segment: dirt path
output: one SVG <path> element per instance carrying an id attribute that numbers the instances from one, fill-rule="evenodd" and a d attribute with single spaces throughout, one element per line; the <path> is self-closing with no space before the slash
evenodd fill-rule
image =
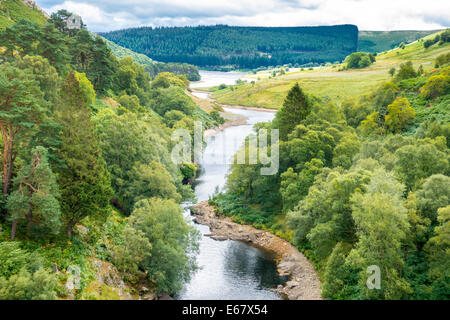
<path id="1" fill-rule="evenodd" d="M 236 240 L 241 241 L 272 251 L 279 257 L 278 270 L 281 275 L 291 275 L 290 280 L 286 282 L 284 287 L 280 285 L 277 290 L 281 293 L 287 296 L 289 300 L 321 300 L 321 294 L 320 284 L 317 273 L 311 263 L 292 245 L 288 242 L 268 232 L 260 230 L 247 225 L 241 225 L 234 222 L 228 217 L 216 215 L 214 207 L 210 206 L 206 200 L 193 206 L 191 211 L 195 217 L 194 221 L 201 224 L 209 226 L 211 230 L 210 238 L 221 241 L 228 240 Z"/>

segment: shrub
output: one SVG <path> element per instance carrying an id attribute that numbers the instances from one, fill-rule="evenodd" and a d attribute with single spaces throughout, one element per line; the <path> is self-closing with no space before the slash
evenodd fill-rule
<path id="1" fill-rule="evenodd" d="M 450 75 L 445 75 L 439 74 L 441 75 L 435 75 L 430 77 L 425 84 L 420 90 L 420 95 L 425 98 L 434 99 L 442 95 L 444 95 L 450 92 Z"/>
<path id="2" fill-rule="evenodd" d="M 56 299 L 56 292 L 58 287 L 58 283 L 55 275 L 51 273 L 42 267 L 43 259 L 36 254 L 28 252 L 20 248 L 18 242 L 2 242 L 0 245 L 0 300 L 47 300 Z"/>

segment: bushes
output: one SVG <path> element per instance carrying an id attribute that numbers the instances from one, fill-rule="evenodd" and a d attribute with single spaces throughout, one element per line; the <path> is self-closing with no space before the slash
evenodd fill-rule
<path id="1" fill-rule="evenodd" d="M 426 98 L 430 99 L 434 99 L 440 96 L 450 93 L 450 67 L 443 69 L 440 74 L 431 76 L 421 88 L 420 91 L 421 91 L 420 96 Z"/>
<path id="2" fill-rule="evenodd" d="M 445 53 L 438 56 L 435 61 L 435 67 L 437 68 L 449 63 L 450 61 L 450 53 Z"/>
<path id="3" fill-rule="evenodd" d="M 425 49 L 426 49 L 435 44 L 439 42 L 439 45 L 446 43 L 450 41 L 450 29 L 448 29 L 443 32 L 443 33 L 437 35 L 432 39 L 425 40 L 423 44 Z"/>
<path id="4" fill-rule="evenodd" d="M 357 69 L 364 68 L 370 66 L 374 61 L 375 63 L 375 57 L 371 54 L 363 52 L 356 52 L 349 55 L 345 60 L 347 70 L 348 69 Z"/>
<path id="5" fill-rule="evenodd" d="M 396 100 L 391 104 L 387 106 L 388 113 L 385 118 L 385 122 L 387 127 L 394 133 L 401 132 L 409 122 L 410 123 L 413 119 L 414 121 L 415 113 L 414 109 L 410 107 L 409 101 L 405 98 L 396 98 Z"/>
<path id="6" fill-rule="evenodd" d="M 141 249 L 149 248 L 146 238 L 151 245 L 151 250 L 145 250 L 147 255 L 139 264 L 140 268 L 148 272 L 148 279 L 156 284 L 159 292 L 165 292 L 172 294 L 181 289 L 184 282 L 190 279 L 192 273 L 197 268 L 194 255 L 198 249 L 198 243 L 199 233 L 190 225 L 186 223 L 181 213 L 181 207 L 172 200 L 164 200 L 157 198 L 153 198 L 143 200 L 137 203 L 133 212 L 129 220 L 129 227 L 135 229 L 139 237 L 138 241 Z M 130 228 L 130 236 L 133 233 Z"/>
<path id="7" fill-rule="evenodd" d="M 58 283 L 55 276 L 43 268 L 43 261 L 41 257 L 33 253 L 30 253 L 20 248 L 19 243 L 15 242 L 0 242 L 0 300 L 47 300 L 56 299 L 56 291 L 58 287 Z"/>
<path id="8" fill-rule="evenodd" d="M 399 70 L 395 76 L 394 79 L 395 82 L 398 82 L 402 80 L 416 77 L 417 75 L 416 71 L 414 69 L 411 61 L 408 61 L 408 62 L 400 64 L 400 66 Z"/>

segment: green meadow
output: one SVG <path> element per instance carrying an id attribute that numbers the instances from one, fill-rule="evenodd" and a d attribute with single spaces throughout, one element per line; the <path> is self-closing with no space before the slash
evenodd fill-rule
<path id="1" fill-rule="evenodd" d="M 310 70 L 301 71 L 297 69 L 284 75 L 272 76 L 273 70 L 262 71 L 247 77 L 250 82 L 232 86 L 227 86 L 224 90 L 217 87 L 209 88 L 217 102 L 224 104 L 277 109 L 281 106 L 288 91 L 297 81 L 307 93 L 323 98 L 328 98 L 338 103 L 348 98 L 358 98 L 371 92 L 373 88 L 391 78 L 388 72 L 392 67 L 398 69 L 400 64 L 411 60 L 416 68 L 421 64 L 424 70 L 428 71 L 434 68 L 434 61 L 438 55 L 450 51 L 450 44 L 446 43 L 442 45 L 436 44 L 427 49 L 423 48 L 423 41 L 434 37 L 437 32 L 405 46 L 405 49 L 398 48 L 381 53 L 376 56 L 376 62 L 369 67 L 361 69 L 340 71 L 344 65 L 337 64 L 314 68 Z"/>

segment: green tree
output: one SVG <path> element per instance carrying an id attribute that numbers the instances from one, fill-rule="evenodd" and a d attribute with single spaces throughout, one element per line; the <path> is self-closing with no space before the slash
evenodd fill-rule
<path id="1" fill-rule="evenodd" d="M 373 135 L 377 135 L 384 134 L 384 128 L 380 126 L 380 114 L 376 111 L 368 115 L 366 119 L 361 122 L 361 130 L 363 134 L 364 135 L 368 136 Z"/>
<path id="2" fill-rule="evenodd" d="M 185 94 L 183 89 L 177 86 L 171 86 L 171 87 L 163 89 L 158 90 L 156 98 L 152 107 L 159 115 L 164 116 L 168 111 L 177 110 L 182 112 L 188 116 L 192 116 L 197 107 L 190 97 Z"/>
<path id="3" fill-rule="evenodd" d="M 59 88 L 60 84 L 60 78 L 55 68 L 51 65 L 47 59 L 40 56 L 26 56 L 22 59 L 18 59 L 15 64 L 21 69 L 28 69 L 33 74 L 35 78 L 39 83 L 41 91 L 44 95 L 44 98 L 50 105 L 52 111 L 56 102 Z"/>
<path id="4" fill-rule="evenodd" d="M 370 179 L 369 172 L 362 170 L 357 170 L 342 174 L 336 171 L 326 172 L 324 169 L 323 177 L 321 173 L 311 187 L 308 194 L 298 205 L 293 211 L 288 213 L 288 225 L 294 230 L 294 243 L 301 244 L 307 241 L 311 244 L 315 255 L 320 259 L 326 258 L 332 251 L 335 245 L 339 242 L 353 243 L 356 239 L 354 222 L 352 217 L 351 198 L 356 191 L 364 190 L 366 185 Z"/>
<path id="5" fill-rule="evenodd" d="M 402 276 L 402 269 L 404 264 L 402 247 L 409 230 L 408 218 L 402 200 L 404 186 L 396 180 L 392 174 L 387 172 L 383 169 L 376 169 L 373 173 L 366 193 L 357 192 L 351 197 L 352 207 L 352 216 L 356 226 L 358 241 L 348 256 L 350 262 L 361 269 L 360 278 L 361 298 L 376 299 L 398 299 L 405 298 L 411 291 L 408 283 Z M 381 290 L 371 290 L 366 287 L 367 274 L 366 269 L 373 264 L 379 267 L 381 272 Z"/>
<path id="6" fill-rule="evenodd" d="M 408 61 L 408 62 L 400 64 L 399 70 L 398 71 L 394 79 L 395 82 L 399 82 L 399 81 L 411 78 L 413 78 L 417 77 L 417 74 L 413 67 L 413 65 L 411 61 Z"/>
<path id="7" fill-rule="evenodd" d="M 372 59 L 369 54 L 365 52 L 355 52 L 351 54 L 345 59 L 346 67 L 349 69 L 353 69 L 364 68 L 371 65 L 374 61 L 374 56 Z"/>
<path id="8" fill-rule="evenodd" d="M 153 88 L 167 88 L 171 86 L 171 85 L 178 86 L 184 89 L 188 88 L 189 82 L 187 79 L 184 75 L 178 75 L 178 76 L 168 72 L 160 72 L 155 78 L 152 82 L 151 84 Z"/>
<path id="9" fill-rule="evenodd" d="M 310 187 L 314 182 L 315 176 L 322 172 L 323 166 L 323 162 L 318 159 L 313 159 L 309 162 L 305 163 L 303 170 L 299 173 L 295 173 L 293 169 L 289 168 L 286 172 L 282 173 L 281 176 L 280 192 L 282 197 L 283 203 L 283 211 L 287 212 L 295 207 L 298 203 L 301 200 L 307 195 Z"/>
<path id="10" fill-rule="evenodd" d="M 48 233 L 53 234 L 59 234 L 61 225 L 61 212 L 58 200 L 60 194 L 56 182 L 56 178 L 49 165 L 47 158 L 47 150 L 41 147 L 36 147 L 32 152 L 32 162 L 20 171 L 14 181 L 15 191 L 10 194 L 7 201 L 6 207 L 11 216 L 13 224 L 11 231 L 11 239 L 14 240 L 18 222 L 26 220 L 28 235 L 30 236 L 45 237 Z"/>
<path id="11" fill-rule="evenodd" d="M 311 105 L 307 97 L 302 90 L 297 82 L 290 90 L 283 104 L 283 106 L 277 113 L 274 122 L 275 126 L 277 126 L 280 131 L 280 137 L 282 140 L 286 140 L 289 133 L 303 120 L 305 120 L 311 109 Z"/>
<path id="12" fill-rule="evenodd" d="M 0 261 L 3 261 L 0 265 L 0 300 L 53 300 L 57 298 L 56 293 L 58 286 L 58 282 L 56 276 L 42 267 L 43 263 L 43 259 L 38 255 L 34 253 L 30 253 L 20 248 L 19 242 L 0 242 Z"/>
<path id="13" fill-rule="evenodd" d="M 37 53 L 48 60 L 51 65 L 61 74 L 67 70 L 67 66 L 70 62 L 69 50 L 67 46 L 67 40 L 62 33 L 61 33 L 50 23 L 45 23 L 41 28 L 41 33 L 39 38 L 39 42 L 37 48 Z"/>
<path id="14" fill-rule="evenodd" d="M 172 111 L 167 111 L 164 115 L 164 120 L 168 127 L 172 128 L 176 122 L 180 121 L 181 120 L 187 116 L 182 112 L 178 110 L 170 110 Z"/>
<path id="15" fill-rule="evenodd" d="M 333 154 L 333 150 L 335 145 L 335 140 L 333 136 L 324 130 L 313 130 L 299 124 L 291 133 L 289 136 L 289 140 L 286 144 L 286 148 L 288 152 L 290 162 L 294 165 L 297 171 L 301 171 L 305 163 L 312 160 L 313 158 L 320 159 L 324 164 L 324 166 L 331 166 Z"/>
<path id="16" fill-rule="evenodd" d="M 119 98 L 118 102 L 124 107 L 128 110 L 135 113 L 143 112 L 146 110 L 140 105 L 140 101 L 139 98 L 135 95 L 130 95 L 132 96 L 126 95 L 124 95 Z"/>
<path id="17" fill-rule="evenodd" d="M 439 75 L 434 75 L 427 79 L 427 81 L 420 89 L 420 96 L 426 98 L 430 99 L 434 99 L 438 97 L 450 93 L 450 74 L 445 75 L 441 74 Z"/>
<path id="18" fill-rule="evenodd" d="M 409 101 L 405 98 L 397 97 L 395 101 L 391 104 L 387 106 L 388 113 L 385 118 L 385 123 L 388 128 L 395 133 L 401 132 L 405 127 L 409 123 L 414 120 L 415 116 L 415 111 L 410 105 Z"/>
<path id="19" fill-rule="evenodd" d="M 26 146 L 31 136 L 36 132 L 38 124 L 42 122 L 45 104 L 39 86 L 39 84 L 29 70 L 22 70 L 8 63 L 2 63 L 0 67 L 0 128 L 2 136 L 3 145 L 2 155 L 3 169 L 2 188 L 4 199 L 8 195 L 11 181 L 13 166 L 18 151 Z"/>
<path id="20" fill-rule="evenodd" d="M 80 103 L 89 107 L 95 102 L 96 94 L 93 86 L 89 80 L 84 73 L 80 73 L 76 72 L 75 76 L 78 82 L 80 90 L 81 90 L 81 95 L 80 97 L 84 100 Z"/>
<path id="21" fill-rule="evenodd" d="M 171 160 L 170 152 L 168 150 L 171 142 L 169 133 L 165 127 L 154 118 L 145 119 L 138 119 L 136 114 L 128 112 L 119 116 L 109 109 L 103 109 L 94 118 L 102 152 L 111 176 L 111 184 L 115 192 L 114 204 L 126 213 L 131 213 L 134 203 L 134 198 L 138 196 L 140 192 L 148 193 L 147 186 L 141 178 L 149 177 L 143 173 L 156 170 L 158 165 L 152 166 L 152 162 L 163 164 L 165 169 L 159 173 L 167 183 L 175 183 L 180 193 L 182 188 L 179 169 Z M 140 186 L 139 192 L 133 189 L 133 182 Z M 172 185 L 162 185 L 160 189 L 169 188 L 173 191 Z M 138 167 L 147 166 L 143 172 L 139 172 Z M 140 181 L 135 181 L 138 177 Z"/>
<path id="22" fill-rule="evenodd" d="M 393 66 L 389 71 L 390 76 L 393 77 L 396 71 L 396 70 Z"/>
<path id="23" fill-rule="evenodd" d="M 450 202 L 450 177 L 442 174 L 436 174 L 431 176 L 426 179 L 421 187 L 416 193 L 418 201 L 418 209 L 421 215 L 426 218 L 430 219 L 433 223 L 436 222 L 438 208 L 447 206 Z"/>
<path id="24" fill-rule="evenodd" d="M 126 225 L 123 231 L 122 239 L 122 243 L 115 247 L 113 259 L 114 263 L 118 268 L 121 271 L 128 274 L 137 275 L 140 273 L 139 268 L 143 262 L 151 258 L 151 252 L 152 246 L 143 231 L 135 229 L 129 225 Z"/>
<path id="25" fill-rule="evenodd" d="M 130 182 L 129 187 L 125 190 L 123 195 L 125 204 L 129 209 L 134 204 L 140 200 L 148 198 L 157 197 L 164 199 L 172 199 L 178 202 L 181 200 L 181 195 L 177 193 L 177 189 L 170 174 L 163 165 L 155 161 L 154 161 L 149 164 L 144 164 L 136 163 L 136 164 L 130 173 Z"/>
<path id="26" fill-rule="evenodd" d="M 359 151 L 361 147 L 361 143 L 357 135 L 353 134 L 347 134 L 341 138 L 339 142 L 333 151 L 333 166 L 335 167 L 340 166 L 346 169 L 349 169 L 353 162 L 353 158 Z"/>
<path id="27" fill-rule="evenodd" d="M 358 230 L 357 232 L 359 239 L 354 249 L 350 252 L 349 257 L 353 264 L 361 267 L 360 282 L 362 298 L 375 299 L 398 299 L 405 298 L 411 291 L 408 283 L 402 276 L 403 259 L 402 246 L 402 242 L 405 238 L 409 227 L 405 208 L 401 204 L 400 199 L 395 196 L 378 192 L 362 195 L 358 193 L 352 198 L 353 204 L 354 202 L 352 215 Z M 369 290 L 366 286 L 367 275 L 366 270 L 370 265 L 375 265 L 379 267 L 381 272 L 381 290 Z"/>
<path id="28" fill-rule="evenodd" d="M 439 224 L 434 231 L 434 235 L 428 242 L 425 249 L 426 250 L 430 266 L 429 271 L 429 275 L 433 281 L 433 289 L 438 289 L 438 294 L 434 297 L 437 299 L 448 299 L 449 295 L 450 271 L 450 205 L 439 209 L 438 210 L 437 220 Z"/>
<path id="29" fill-rule="evenodd" d="M 71 237 L 74 226 L 87 216 L 104 220 L 109 213 L 109 201 L 112 196 L 109 174 L 102 156 L 95 130 L 90 118 L 90 112 L 86 104 L 88 100 L 73 71 L 67 77 L 62 88 L 62 103 L 56 113 L 61 126 L 61 136 L 62 144 L 59 151 L 59 155 L 65 162 L 65 168 L 58 172 L 58 183 L 60 187 L 62 196 L 61 206 L 68 236 Z"/>
<path id="30" fill-rule="evenodd" d="M 429 139 L 419 140 L 415 145 L 406 145 L 398 149 L 395 153 L 396 159 L 394 168 L 402 182 L 406 185 L 408 189 L 411 189 L 420 181 L 434 174 L 447 173 L 449 169 L 449 163 L 447 154 L 443 152 Z"/>
<path id="31" fill-rule="evenodd" d="M 443 53 L 436 58 L 435 63 L 435 67 L 437 68 L 445 65 L 446 64 L 450 62 L 450 53 Z"/>
<path id="32" fill-rule="evenodd" d="M 358 269 L 354 270 L 350 264 L 345 260 L 351 248 L 348 244 L 342 243 L 337 243 L 327 261 L 324 274 L 324 280 L 322 286 L 322 297 L 329 299 L 336 299 L 340 300 L 345 299 L 357 299 L 359 294 L 358 278 Z"/>
<path id="33" fill-rule="evenodd" d="M 184 282 L 190 279 L 191 275 L 197 268 L 195 261 L 195 255 L 198 251 L 198 243 L 199 235 L 195 228 L 188 224 L 184 219 L 182 215 L 180 206 L 172 200 L 164 200 L 157 198 L 143 200 L 136 204 L 135 209 L 129 219 L 129 223 L 133 228 L 142 232 L 151 244 L 151 249 L 150 254 L 146 260 L 142 262 L 141 267 L 148 272 L 148 278 L 156 284 L 158 292 L 165 292 L 172 294 L 181 289 Z"/>
<path id="34" fill-rule="evenodd" d="M 5 54 L 5 58 L 8 60 L 14 59 L 14 54 L 17 53 L 21 56 L 30 55 L 36 52 L 35 45 L 36 41 L 40 36 L 40 27 L 38 23 L 33 22 L 26 19 L 22 19 L 13 25 L 0 32 L 0 43 L 2 43 L 2 46 L 6 48 Z"/>
<path id="35" fill-rule="evenodd" d="M 418 76 L 422 76 L 424 74 L 424 70 L 422 65 L 419 65 L 419 67 L 417 71 L 417 74 Z"/>

